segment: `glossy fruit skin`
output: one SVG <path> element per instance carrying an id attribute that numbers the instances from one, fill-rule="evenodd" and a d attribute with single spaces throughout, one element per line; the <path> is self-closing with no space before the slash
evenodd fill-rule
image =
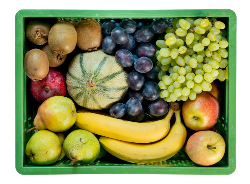
<path id="1" fill-rule="evenodd" d="M 128 92 L 128 98 L 135 97 L 139 99 L 141 103 L 145 100 L 144 99 L 140 91 L 135 91 L 131 89 L 129 89 Z"/>
<path id="2" fill-rule="evenodd" d="M 115 59 L 117 62 L 119 64 L 124 67 L 131 67 L 133 65 L 134 61 L 132 53 L 128 50 L 124 49 L 121 49 L 117 51 L 115 55 Z"/>
<path id="3" fill-rule="evenodd" d="M 153 64 L 151 60 L 147 57 L 141 57 L 139 58 L 135 61 L 134 66 L 135 70 L 140 73 L 146 73 L 150 71 L 153 67 Z"/>
<path id="4" fill-rule="evenodd" d="M 220 108 L 218 100 L 211 94 L 208 92 L 204 91 L 197 95 L 195 100 L 191 100 L 189 99 L 183 103 L 182 110 L 182 115 L 185 123 L 187 127 L 191 129 L 196 131 L 205 130 L 211 129 L 216 123 L 219 117 Z"/>
<path id="5" fill-rule="evenodd" d="M 161 99 L 156 99 L 158 100 L 155 100 L 148 105 L 148 111 L 150 115 L 158 117 L 163 116 L 167 114 L 169 109 L 168 103 Z"/>
<path id="6" fill-rule="evenodd" d="M 102 32 L 105 37 L 107 36 L 111 36 L 111 34 L 112 30 L 116 27 L 118 27 L 117 22 L 110 20 L 111 21 L 104 22 L 101 27 L 102 28 Z"/>
<path id="7" fill-rule="evenodd" d="M 124 18 L 126 19 L 124 19 L 120 22 L 120 26 L 124 28 L 125 29 L 127 33 L 131 34 L 135 32 L 137 27 L 137 23 L 132 19 Z"/>
<path id="8" fill-rule="evenodd" d="M 168 22 L 167 21 L 167 20 L 160 18 L 161 19 L 157 19 L 152 22 L 151 26 L 155 33 L 159 34 L 164 33 L 165 33 L 165 32 L 169 26 Z"/>
<path id="9" fill-rule="evenodd" d="M 129 35 L 129 39 L 128 40 L 125 44 L 121 44 L 120 47 L 120 49 L 126 49 L 132 52 L 135 50 L 136 46 L 136 42 L 133 36 L 131 35 Z"/>
<path id="10" fill-rule="evenodd" d="M 115 104 L 110 108 L 109 112 L 112 117 L 117 118 L 122 118 L 126 113 L 125 104 L 121 103 L 117 103 Z"/>
<path id="11" fill-rule="evenodd" d="M 155 55 L 156 49 L 156 48 L 153 44 L 149 43 L 143 43 L 139 45 L 136 51 L 136 55 L 139 57 L 146 57 L 151 58 Z"/>
<path id="12" fill-rule="evenodd" d="M 144 98 L 150 101 L 156 100 L 159 96 L 160 92 L 160 89 L 157 83 L 153 81 L 149 81 L 145 83 L 142 90 L 142 94 Z"/>
<path id="13" fill-rule="evenodd" d="M 117 45 L 111 36 L 107 36 L 103 39 L 102 44 L 102 49 L 106 54 L 110 54 L 111 55 L 115 53 L 116 51 Z"/>
<path id="14" fill-rule="evenodd" d="M 149 42 L 153 39 L 154 35 L 154 33 L 152 29 L 148 26 L 143 26 L 145 27 L 142 27 L 135 32 L 134 36 L 136 41 L 140 43 L 145 42 Z"/>
<path id="15" fill-rule="evenodd" d="M 127 79 L 128 86 L 132 89 L 136 91 L 140 90 L 143 86 L 145 82 L 145 78 L 144 78 L 143 74 L 141 74 L 136 71 L 133 71 L 129 73 Z"/>
<path id="16" fill-rule="evenodd" d="M 133 116 L 135 116 L 139 114 L 143 108 L 142 109 L 142 105 L 139 99 L 135 97 L 131 97 L 126 103 L 126 113 L 127 111 L 128 115 Z"/>
<path id="17" fill-rule="evenodd" d="M 148 72 L 143 75 L 147 78 L 147 79 L 155 81 L 158 80 L 158 73 L 155 68 L 153 68 Z"/>
<path id="18" fill-rule="evenodd" d="M 114 40 L 117 44 L 124 44 L 128 41 L 129 37 L 129 35 L 124 28 L 120 27 L 117 27 L 113 29 L 111 33 L 111 35 Z"/>
<path id="19" fill-rule="evenodd" d="M 48 75 L 43 79 L 38 81 L 35 81 L 31 80 L 30 90 L 32 95 L 35 99 L 37 102 L 41 103 L 45 101 L 47 99 L 53 96 L 63 96 L 65 95 L 67 90 L 66 87 L 66 81 L 65 77 L 61 72 L 54 68 L 50 68 L 49 71 Z"/>

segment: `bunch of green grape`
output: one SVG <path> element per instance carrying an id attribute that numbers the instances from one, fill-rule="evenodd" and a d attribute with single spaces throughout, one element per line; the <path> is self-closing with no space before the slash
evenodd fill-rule
<path id="1" fill-rule="evenodd" d="M 155 67 L 158 73 L 158 77 L 160 81 L 158 84 L 161 90 L 160 95 L 161 98 L 168 102 L 181 101 L 186 101 L 188 98 L 195 101 L 196 95 L 204 91 L 211 91 L 212 87 L 211 83 L 216 79 L 223 81 L 228 78 L 228 50 L 227 52 L 228 42 L 225 36 L 226 36 L 225 24 L 224 23 L 213 18 L 199 18 L 195 19 L 191 18 L 174 18 L 172 26 L 167 29 L 164 40 L 157 40 L 156 44 L 158 48 L 156 52 L 157 63 Z"/>

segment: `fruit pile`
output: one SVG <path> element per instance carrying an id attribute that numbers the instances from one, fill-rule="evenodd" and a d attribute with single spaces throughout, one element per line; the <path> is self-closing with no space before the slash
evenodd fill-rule
<path id="1" fill-rule="evenodd" d="M 93 19 L 47 21 L 42 19 L 32 20 L 27 23 L 26 36 L 33 48 L 26 53 L 24 60 L 24 69 L 29 79 L 31 96 L 36 100 L 39 105 L 32 127 L 26 131 L 32 134 L 25 148 L 25 152 L 33 164 L 40 165 L 52 164 L 60 160 L 71 160 L 71 164 L 80 163 L 84 165 L 92 163 L 97 159 L 105 158 L 106 152 L 122 160 L 132 163 L 143 164 L 161 162 L 172 157 L 184 148 L 187 155 L 194 163 L 204 166 L 212 165 L 218 162 L 223 158 L 225 151 L 225 141 L 214 127 L 218 121 L 220 109 L 219 102 L 222 95 L 218 83 L 228 78 L 228 55 L 227 51 L 228 43 L 225 38 L 224 23 L 215 19 L 202 18 L 194 19 L 190 18 L 158 19 L 129 19 L 125 18 L 120 20 L 110 20 L 104 19 L 100 21 Z M 175 114 L 175 124 L 169 122 Z"/>
<path id="2" fill-rule="evenodd" d="M 225 24 L 224 23 L 213 18 L 209 19 L 210 18 L 175 18 L 173 21 L 173 26 L 169 27 L 163 40 L 157 40 L 156 44 L 159 48 L 156 53 L 157 63 L 156 69 L 159 73 L 158 77 L 160 81 L 159 84 L 161 91 L 160 96 L 168 102 L 179 101 L 186 101 L 188 98 L 193 100 L 197 97 L 195 96 L 203 91 L 211 91 L 212 87 L 211 83 L 216 79 L 223 81 L 228 78 L 228 53 L 226 49 L 229 46 L 226 38 Z"/>

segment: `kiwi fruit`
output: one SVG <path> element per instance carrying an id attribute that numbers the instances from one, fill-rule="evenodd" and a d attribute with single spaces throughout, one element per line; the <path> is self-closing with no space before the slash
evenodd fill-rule
<path id="1" fill-rule="evenodd" d="M 61 54 L 57 52 L 53 52 L 50 48 L 48 44 L 47 44 L 40 49 L 45 52 L 48 58 L 49 62 L 49 66 L 52 67 L 57 67 L 64 63 L 65 60 L 67 56 L 66 54 Z"/>
<path id="2" fill-rule="evenodd" d="M 97 50 L 97 49 L 101 44 L 103 36 L 102 37 L 102 32 L 100 23 L 97 20 L 93 19 L 84 19 L 82 20 L 81 20 L 75 25 L 77 33 L 77 45 L 81 50 L 86 51 L 92 51 Z"/>
<path id="3" fill-rule="evenodd" d="M 48 38 L 48 43 L 52 51 L 53 51 L 62 55 L 71 53 L 75 48 L 76 47 L 77 39 L 77 33 L 75 28 L 72 24 L 68 22 L 59 21 L 53 25 L 50 30 Z"/>
<path id="4" fill-rule="evenodd" d="M 48 35 L 52 25 L 51 24 L 51 23 L 43 21 L 44 20 L 35 19 L 37 20 L 32 20 L 27 24 L 26 29 L 26 36 L 29 41 L 36 45 L 43 45 L 48 42 Z"/>
<path id="5" fill-rule="evenodd" d="M 24 62 L 24 69 L 26 73 L 26 74 L 30 79 L 35 81 L 40 80 L 41 80 L 46 77 L 49 71 L 49 61 L 47 55 L 42 50 L 38 49 L 31 49 L 33 50 L 29 50 L 25 55 Z"/>

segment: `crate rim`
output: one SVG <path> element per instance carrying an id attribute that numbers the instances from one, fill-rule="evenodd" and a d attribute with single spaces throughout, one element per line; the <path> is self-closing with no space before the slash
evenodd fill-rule
<path id="1" fill-rule="evenodd" d="M 236 168 L 236 21 L 237 17 L 234 11 L 229 9 L 171 9 L 149 10 L 103 10 L 65 9 L 20 9 L 15 16 L 15 163 L 16 171 L 20 174 L 26 175 L 53 174 L 180 174 L 203 175 L 228 175 L 233 173 Z M 98 166 L 76 167 L 67 167 L 42 166 L 32 167 L 24 166 L 23 159 L 24 154 L 23 141 L 23 135 L 25 134 L 25 130 L 23 126 L 24 116 L 24 111 L 23 107 L 24 101 L 23 97 L 24 91 L 23 81 L 25 76 L 23 69 L 24 47 L 23 49 L 24 41 L 23 37 L 24 33 L 24 22 L 25 18 L 61 18 L 73 18 L 107 18 L 156 18 L 179 17 L 225 17 L 229 18 L 229 68 L 228 93 L 228 122 L 230 126 L 228 126 L 228 142 L 230 143 L 228 147 L 228 166 L 220 167 L 178 167 L 132 166 Z"/>

